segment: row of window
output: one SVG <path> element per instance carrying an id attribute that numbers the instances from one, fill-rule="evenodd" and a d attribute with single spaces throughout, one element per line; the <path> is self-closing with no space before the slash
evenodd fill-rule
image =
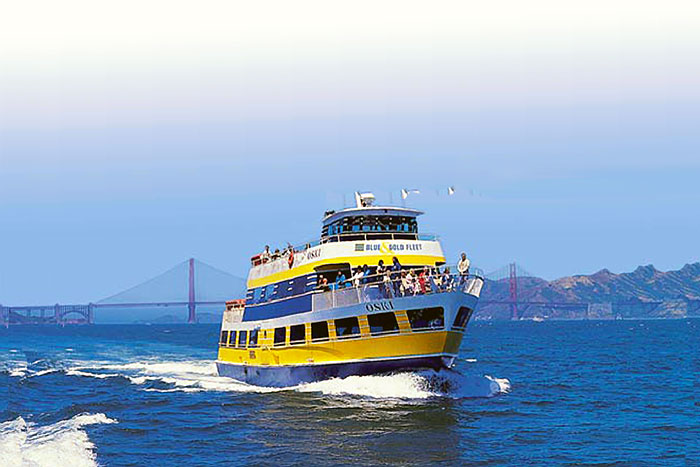
<path id="1" fill-rule="evenodd" d="M 322 236 L 332 236 L 346 233 L 373 232 L 406 232 L 415 233 L 418 231 L 417 222 L 414 217 L 396 216 L 353 216 L 340 219 L 323 228 Z"/>
<path id="2" fill-rule="evenodd" d="M 302 276 L 286 281 L 270 284 L 269 285 L 248 290 L 246 300 L 248 304 L 256 304 L 278 299 L 299 295 L 314 290 L 316 287 L 317 277 L 315 273 L 310 275 Z"/>
<path id="3" fill-rule="evenodd" d="M 419 332 L 441 330 L 445 328 L 444 315 L 444 309 L 440 307 L 434 307 L 406 311 L 412 332 Z M 367 319 L 371 335 L 375 336 L 398 333 L 400 328 L 394 311 L 367 315 Z M 258 347 L 258 330 L 243 331 L 222 331 L 220 341 L 221 346 L 241 348 L 253 348 Z M 306 327 L 304 323 L 287 327 L 278 327 L 273 330 L 273 346 L 278 347 L 286 345 L 288 333 L 289 335 L 289 345 L 306 344 Z M 349 317 L 334 320 L 337 339 L 352 339 L 361 337 L 359 321 L 358 317 Z M 311 323 L 311 342 L 323 342 L 330 339 L 328 320 Z M 464 330 L 472 310 L 461 306 L 453 324 L 453 328 Z"/>

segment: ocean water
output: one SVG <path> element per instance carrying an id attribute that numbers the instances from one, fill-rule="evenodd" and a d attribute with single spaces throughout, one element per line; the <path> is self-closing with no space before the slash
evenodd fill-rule
<path id="1" fill-rule="evenodd" d="M 454 373 L 425 372 L 346 378 L 281 389 L 251 386 L 217 376 L 214 364 L 218 327 L 214 325 L 47 327 L 16 327 L 0 330 L 0 462 L 1 466 L 248 465 L 380 464 L 507 465 L 562 465 L 671 466 L 700 465 L 700 399 L 697 395 L 700 366 L 700 320 L 663 321 L 470 323 Z"/>

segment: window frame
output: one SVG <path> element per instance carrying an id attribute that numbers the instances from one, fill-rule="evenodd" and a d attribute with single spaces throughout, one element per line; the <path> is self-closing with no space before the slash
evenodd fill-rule
<path id="1" fill-rule="evenodd" d="M 452 329 L 456 329 L 462 331 L 464 331 L 466 328 L 470 318 L 473 312 L 473 310 L 468 307 L 461 306 L 456 315 L 452 325 Z M 463 312 L 464 312 L 463 326 L 458 325 L 458 321 L 460 317 Z"/>
<path id="2" fill-rule="evenodd" d="M 371 336 L 377 336 L 393 334 L 398 334 L 400 331 L 397 317 L 395 312 L 384 312 L 380 313 L 376 313 L 367 315 L 367 320 L 370 330 Z M 395 324 L 395 328 L 390 330 L 374 331 L 372 329 L 372 318 L 376 319 L 381 316 L 387 316 L 392 315 Z"/>
<path id="3" fill-rule="evenodd" d="M 247 344 L 248 331 L 246 330 L 239 330 L 238 334 L 238 338 L 239 342 L 238 343 L 237 348 L 246 348 Z M 242 340 L 243 342 L 240 341 Z"/>
<path id="4" fill-rule="evenodd" d="M 327 342 L 330 338 L 330 332 L 329 328 L 328 321 L 319 321 L 311 323 L 311 342 Z M 325 337 L 314 337 L 314 333 L 315 325 L 317 329 L 321 325 L 325 325 Z"/>
<path id="5" fill-rule="evenodd" d="M 273 333 L 273 347 L 282 347 L 286 345 L 287 333 L 287 326 L 284 326 L 280 327 L 274 328 Z M 278 343 L 278 331 L 282 330 L 282 341 Z"/>
<path id="6" fill-rule="evenodd" d="M 302 345 L 306 343 L 306 328 L 305 324 L 298 324 L 296 325 L 291 325 L 289 328 L 289 333 L 290 345 Z M 302 334 L 302 338 L 300 341 L 299 339 L 293 340 L 293 329 L 298 330 L 301 328 Z"/>
<path id="7" fill-rule="evenodd" d="M 358 316 L 350 316 L 352 317 L 340 318 L 334 320 L 334 324 L 336 331 L 336 337 L 341 340 L 345 340 L 349 339 L 360 338 L 361 336 L 361 332 L 359 320 Z M 338 333 L 338 329 L 344 326 L 338 324 L 339 322 L 346 321 L 351 321 L 354 320 L 354 325 L 350 327 L 351 330 L 355 328 L 355 324 L 357 329 L 357 333 L 353 333 L 349 334 L 341 335 Z"/>
<path id="8" fill-rule="evenodd" d="M 227 345 L 227 347 L 235 347 L 238 336 L 237 330 L 230 330 L 229 333 L 229 339 Z"/>
<path id="9" fill-rule="evenodd" d="M 406 312 L 410 327 L 412 332 L 418 332 L 437 331 L 445 329 L 445 312 L 443 307 L 430 307 L 426 308 L 408 310 Z M 420 312 L 424 313 L 428 311 L 432 311 L 434 310 L 438 310 L 441 312 L 442 320 L 442 325 L 438 327 L 434 327 L 430 325 L 430 321 L 426 320 L 427 325 L 422 327 L 414 327 L 411 317 L 412 312 L 414 314 Z"/>
<path id="10" fill-rule="evenodd" d="M 259 342 L 259 330 L 257 329 L 253 329 L 248 331 L 248 348 L 255 348 L 259 347 L 258 340 Z M 253 337 L 255 337 L 254 341 L 253 342 Z"/>

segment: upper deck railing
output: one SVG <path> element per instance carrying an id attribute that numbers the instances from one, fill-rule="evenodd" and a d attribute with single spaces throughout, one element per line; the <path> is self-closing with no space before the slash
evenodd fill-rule
<path id="1" fill-rule="evenodd" d="M 262 254 L 255 255 L 251 259 L 252 266 L 257 266 L 274 261 L 288 258 L 291 250 L 295 253 L 299 253 L 311 248 L 324 244 L 346 241 L 365 241 L 388 240 L 405 240 L 428 241 L 437 241 L 440 237 L 434 234 L 426 233 L 390 232 L 385 232 L 376 231 L 372 232 L 349 232 L 341 234 L 322 237 L 293 247 L 289 246 L 283 250 L 270 253 L 270 259 L 264 260 Z"/>
<path id="2" fill-rule="evenodd" d="M 378 300 L 424 295 L 459 292 L 479 296 L 484 282 L 484 272 L 477 268 L 472 268 L 468 274 L 441 273 L 434 274 L 429 268 L 427 274 L 420 275 L 417 270 L 409 276 L 406 272 L 391 271 L 386 274 L 370 275 L 355 279 L 350 279 L 341 284 L 320 285 L 312 297 L 313 311 L 320 311 L 370 302 Z"/>

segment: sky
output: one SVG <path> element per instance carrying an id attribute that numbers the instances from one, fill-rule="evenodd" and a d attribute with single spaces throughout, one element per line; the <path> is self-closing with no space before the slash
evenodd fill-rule
<path id="1" fill-rule="evenodd" d="M 302 243 L 319 235 L 322 212 L 350 201 L 354 190 L 373 191 L 381 202 L 398 201 L 401 188 L 421 189 L 406 202 L 425 211 L 421 229 L 440 234 L 449 259 L 466 250 L 475 265 L 491 272 L 514 260 L 529 272 L 548 279 L 606 269 L 621 273 L 648 263 L 666 271 L 700 259 L 700 185 L 700 5 L 694 1 L 431 1 L 260 1 L 39 1 L 0 3 L 0 303 L 7 305 L 93 302 L 150 278 L 191 256 L 239 276 L 247 275 L 248 259 L 266 244 Z M 457 187 L 454 197 L 444 195 L 449 185 Z"/>

